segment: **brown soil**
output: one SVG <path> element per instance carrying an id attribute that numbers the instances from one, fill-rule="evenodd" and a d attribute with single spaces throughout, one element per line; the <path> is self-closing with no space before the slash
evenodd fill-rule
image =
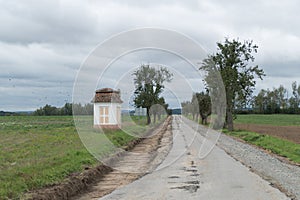
<path id="1" fill-rule="evenodd" d="M 278 137 L 284 139 L 300 144 L 300 127 L 296 126 L 276 126 L 268 125 L 250 124 L 235 124 L 235 129 L 246 130 L 253 132 L 262 133 L 260 134 L 265 134 Z"/>
<path id="2" fill-rule="evenodd" d="M 117 188 L 130 183 L 145 174 L 138 173 L 128 173 L 115 170 L 102 164 L 93 168 L 86 168 L 84 172 L 70 175 L 66 180 L 59 184 L 40 189 L 26 194 L 24 199 L 37 200 L 53 200 L 82 199 L 97 199 L 105 195 L 110 193 Z M 148 134 L 154 135 L 147 138 L 139 138 L 129 143 L 124 149 L 131 152 L 141 152 L 145 153 L 149 152 L 149 156 L 148 160 L 139 160 L 146 166 L 139 166 L 141 167 L 150 166 L 148 162 L 153 161 L 153 153 L 161 146 L 167 146 L 160 143 L 163 139 L 164 135 L 171 135 L 170 127 L 171 121 L 171 117 L 169 117 L 162 125 Z M 133 161 L 127 156 L 122 154 L 119 154 L 109 159 L 115 165 L 120 165 L 129 167 L 137 167 L 137 162 Z M 158 134 L 152 134 L 155 130 Z"/>
<path id="3" fill-rule="evenodd" d="M 171 117 L 169 117 L 166 122 L 157 129 L 147 134 L 152 136 L 143 140 L 133 148 L 133 149 L 129 151 L 135 154 L 131 154 L 125 153 L 116 160 L 112 159 L 109 166 L 113 166 L 114 170 L 104 175 L 102 179 L 97 183 L 93 185 L 84 193 L 72 199 L 77 200 L 85 200 L 98 199 L 103 196 L 108 194 L 118 188 L 128 184 L 134 181 L 147 173 L 149 173 L 155 169 L 158 164 L 162 161 L 166 153 L 157 154 L 163 149 L 166 148 L 172 139 L 170 136 L 171 134 L 171 129 L 170 125 L 171 121 Z"/>
<path id="4" fill-rule="evenodd" d="M 94 182 L 99 180 L 106 174 L 113 170 L 112 169 L 108 167 L 103 165 L 100 165 L 95 168 L 86 168 L 85 171 L 80 174 L 76 174 L 70 175 L 70 177 L 65 181 L 63 183 L 51 186 L 26 194 L 24 198 L 26 199 L 39 200 L 56 200 L 69 199 L 73 196 L 83 191 L 87 190 L 88 186 Z"/>

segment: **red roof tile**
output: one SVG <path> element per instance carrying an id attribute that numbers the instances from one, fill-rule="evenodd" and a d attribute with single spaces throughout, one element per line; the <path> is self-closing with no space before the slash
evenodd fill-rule
<path id="1" fill-rule="evenodd" d="M 123 102 L 120 97 L 120 91 L 118 90 L 114 90 L 110 88 L 101 88 L 103 89 L 96 90 L 96 92 L 93 103 L 105 102 L 108 103 L 112 102 L 113 103 L 123 103 Z"/>

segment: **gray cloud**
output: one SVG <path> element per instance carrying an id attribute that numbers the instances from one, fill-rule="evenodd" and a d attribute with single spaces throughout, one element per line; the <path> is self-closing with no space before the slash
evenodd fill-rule
<path id="1" fill-rule="evenodd" d="M 203 46 L 209 54 L 216 51 L 216 41 L 222 41 L 225 37 L 245 39 L 253 39 L 259 46 L 256 63 L 264 69 L 267 75 L 264 81 L 258 81 L 257 89 L 283 84 L 289 88 L 292 81 L 300 81 L 299 67 L 300 63 L 300 28 L 298 24 L 300 20 L 298 9 L 300 4 L 297 0 L 279 1 L 268 0 L 264 1 L 237 1 L 210 0 L 200 1 L 194 0 L 186 2 L 177 0 L 147 1 L 125 1 L 121 0 L 113 1 L 107 0 L 103 1 L 65 0 L 40 1 L 32 0 L 24 2 L 13 0 L 8 1 L 0 0 L 0 95 L 1 101 L 0 110 L 32 110 L 47 103 L 60 106 L 66 101 L 71 101 L 72 88 L 77 72 L 82 62 L 98 43 L 119 32 L 140 27 L 157 27 L 175 30 L 193 38 Z M 172 66 L 181 67 L 185 64 L 172 57 L 157 51 L 150 54 L 128 55 L 120 64 L 138 64 L 144 62 L 154 62 Z M 195 90 L 202 82 L 193 78 L 193 72 L 186 72 Z M 188 51 L 189 47 L 184 44 L 174 44 Z M 181 87 L 174 82 L 174 86 Z"/>
<path id="2" fill-rule="evenodd" d="M 24 2 L 12 0 L 13 1 L 1 1 L 0 23 L 2 27 L 0 33 L 0 40 L 11 43 L 26 43 L 24 44 L 33 43 L 83 43 L 95 34 L 97 26 L 97 17 L 93 13 L 89 11 L 89 5 L 84 3 L 83 1 L 74 1 L 70 2 L 53 0 L 55 1 L 38 1 L 32 0 Z"/>

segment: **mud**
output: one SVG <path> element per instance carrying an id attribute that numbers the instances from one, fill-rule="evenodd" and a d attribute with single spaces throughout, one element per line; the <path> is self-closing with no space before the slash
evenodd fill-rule
<path id="1" fill-rule="evenodd" d="M 258 133 L 265 134 L 277 137 L 291 141 L 295 143 L 300 144 L 300 127 L 296 126 L 276 126 L 268 125 L 250 124 L 235 124 L 235 129 L 238 130 L 245 130 Z"/>
<path id="2" fill-rule="evenodd" d="M 126 150 L 124 154 L 119 154 L 109 159 L 112 167 L 109 167 L 102 164 L 93 168 L 86 168 L 85 171 L 79 174 L 71 174 L 66 180 L 59 184 L 46 187 L 26 194 L 23 199 L 38 200 L 61 200 L 74 199 L 78 200 L 91 199 L 97 199 L 112 192 L 115 189 L 130 183 L 144 175 L 146 173 L 155 169 L 162 161 L 171 147 L 170 143 L 172 139 L 171 124 L 172 120 L 170 116 L 167 120 L 156 129 L 151 131 L 152 136 L 147 138 L 140 138 L 133 141 L 123 148 Z M 126 170 L 115 170 L 114 167 L 120 167 L 129 168 L 136 168 L 145 173 L 126 173 Z M 143 154 L 143 158 L 135 158 L 131 155 L 126 155 L 126 151 L 135 153 L 142 152 Z M 163 155 L 157 156 L 158 149 L 163 148 Z M 158 131 L 154 135 L 152 131 Z M 144 156 L 146 152 L 149 156 Z"/>
<path id="3" fill-rule="evenodd" d="M 178 176 L 171 176 L 167 178 L 173 179 L 177 179 L 181 177 Z"/>
<path id="4" fill-rule="evenodd" d="M 190 192 L 193 193 L 197 192 L 197 190 L 201 187 L 197 185 L 183 185 L 185 186 L 174 187 L 170 189 L 182 189 Z"/>

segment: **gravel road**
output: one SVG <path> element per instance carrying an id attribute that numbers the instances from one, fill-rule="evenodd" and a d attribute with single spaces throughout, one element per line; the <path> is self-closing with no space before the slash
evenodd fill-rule
<path id="1" fill-rule="evenodd" d="M 222 133 L 218 141 L 218 146 L 227 152 L 231 156 L 237 160 L 242 163 L 254 172 L 262 177 L 269 182 L 275 187 L 278 188 L 289 196 L 293 199 L 300 199 L 300 167 L 295 165 L 288 164 L 287 162 L 284 162 L 273 155 L 271 155 L 265 151 L 252 145 L 247 144 L 239 141 L 223 134 Z M 195 122 L 185 119 L 186 123 L 187 123 L 196 130 L 197 125 Z M 200 125 L 200 128 L 198 125 L 198 130 L 202 130 L 199 132 L 204 134 L 206 127 Z"/>
<path id="2" fill-rule="evenodd" d="M 300 167 L 286 163 L 258 148 L 238 141 L 229 137 L 225 135 L 221 135 L 218 145 L 226 151 L 230 155 L 244 164 L 248 167 L 253 171 L 261 176 L 266 180 L 275 186 L 279 188 L 285 192 L 294 199 L 300 199 Z"/>
<path id="3" fill-rule="evenodd" d="M 213 146 L 214 143 L 202 136 L 207 132 L 206 128 L 184 118 L 182 120 L 180 116 L 174 116 L 172 125 L 173 137 L 173 146 L 169 154 L 157 170 L 126 186 L 118 189 L 101 199 L 106 200 L 128 199 L 132 200 L 137 199 L 168 199 L 208 199 L 212 200 L 225 199 L 234 199 L 238 200 L 242 199 L 279 200 L 290 199 L 267 181 L 263 179 L 226 153 L 222 148 L 228 147 L 233 151 L 239 151 L 244 146 L 238 146 L 235 141 L 222 135 L 219 146 Z M 211 152 L 203 158 L 199 157 L 199 151 L 204 152 Z M 199 133 L 194 131 L 195 126 L 198 126 Z M 255 160 L 257 155 L 253 155 Z"/>

